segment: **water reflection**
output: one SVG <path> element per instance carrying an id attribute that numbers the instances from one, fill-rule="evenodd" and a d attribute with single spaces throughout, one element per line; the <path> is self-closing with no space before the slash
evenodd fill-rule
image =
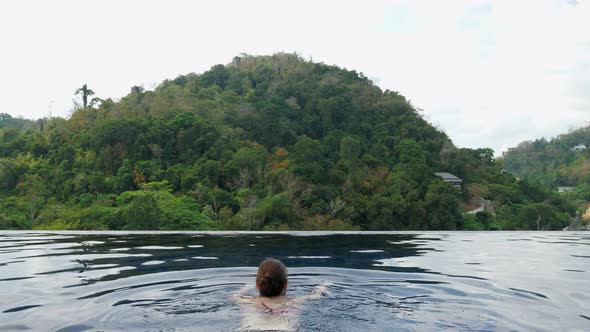
<path id="1" fill-rule="evenodd" d="M 590 309 L 590 287 L 587 282 L 590 253 L 590 238 L 582 233 L 395 233 L 361 234 L 352 233 L 210 234 L 121 234 L 113 233 L 65 234 L 5 232 L 0 235 L 0 331 L 21 329 L 74 331 L 97 330 L 193 330 L 197 325 L 204 330 L 232 330 L 239 327 L 241 313 L 231 300 L 231 293 L 245 284 L 252 284 L 256 268 L 262 259 L 273 256 L 284 261 L 289 268 L 291 294 L 308 294 L 313 287 L 323 281 L 331 281 L 330 296 L 309 304 L 301 314 L 301 330 L 385 330 L 395 324 L 396 330 L 466 329 L 471 330 L 547 330 L 588 329 L 589 323 L 586 314 Z"/>

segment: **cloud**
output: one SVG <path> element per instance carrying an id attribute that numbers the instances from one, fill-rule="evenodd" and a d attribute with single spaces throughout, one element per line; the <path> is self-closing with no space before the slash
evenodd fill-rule
<path id="1" fill-rule="evenodd" d="M 491 146 L 498 152 L 516 144 L 522 139 L 533 139 L 542 136 L 555 136 L 573 126 L 583 125 L 588 117 L 590 94 L 588 90 L 587 62 L 590 58 L 585 46 L 590 39 L 588 24 L 590 20 L 589 4 L 585 2 L 572 6 L 560 1 L 535 1 L 499 2 L 464 2 L 448 10 L 441 8 L 427 12 L 423 4 L 406 3 L 412 23 L 421 27 L 404 30 L 411 36 L 403 47 L 406 52 L 401 65 L 388 67 L 389 73 L 383 73 L 383 85 L 395 85 L 445 129 L 457 145 L 469 147 Z M 390 80 L 394 70 L 398 74 L 397 81 Z"/>
<path id="2" fill-rule="evenodd" d="M 120 1 L 108 0 L 97 2 L 24 0 L 0 3 L 0 47 L 2 54 L 0 65 L 0 111 L 32 118 L 47 116 L 50 104 L 54 115 L 65 115 L 72 105 L 75 90 L 85 82 L 101 97 L 122 97 L 134 84 L 149 87 L 164 79 L 191 72 L 201 72 L 218 63 L 226 63 L 239 53 L 266 54 L 282 51 L 296 51 L 315 60 L 354 69 L 378 80 L 381 87 L 402 92 L 432 120 L 445 130 L 458 146 L 473 147 L 490 146 L 498 152 L 525 139 L 557 135 L 572 126 L 583 125 L 588 118 L 590 99 L 588 76 L 590 57 L 590 1 L 542 0 L 504 1 L 409 1 L 300 1 L 296 2 L 256 1 Z"/>

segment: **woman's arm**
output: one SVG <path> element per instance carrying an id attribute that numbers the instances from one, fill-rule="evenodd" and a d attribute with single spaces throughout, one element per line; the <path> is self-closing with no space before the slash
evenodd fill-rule
<path id="1" fill-rule="evenodd" d="M 321 298 L 320 297 L 329 295 L 327 288 L 329 286 L 333 284 L 330 282 L 323 282 L 323 283 L 315 287 L 311 295 L 308 296 L 309 299 Z"/>
<path id="2" fill-rule="evenodd" d="M 293 299 L 293 301 L 298 302 L 303 302 L 307 300 L 316 299 L 320 298 L 323 296 L 328 296 L 329 294 L 328 289 L 327 291 L 328 286 L 332 285 L 332 283 L 330 282 L 322 282 L 321 284 L 316 286 L 313 290 L 311 294 L 309 295 L 298 297 Z"/>
<path id="3" fill-rule="evenodd" d="M 251 289 L 254 288 L 252 285 L 245 285 L 239 289 L 235 292 L 233 294 L 234 301 L 239 302 L 246 302 L 251 301 L 254 297 L 245 294 Z"/>

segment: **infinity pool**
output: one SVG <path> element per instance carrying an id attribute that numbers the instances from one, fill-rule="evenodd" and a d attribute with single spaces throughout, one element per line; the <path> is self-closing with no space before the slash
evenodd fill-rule
<path id="1" fill-rule="evenodd" d="M 318 284 L 329 283 L 327 295 L 307 301 L 299 311 L 294 329 L 302 331 L 423 331 L 446 330 L 484 331 L 590 331 L 590 233 L 546 232 L 530 232 L 324 233 L 124 233 L 108 232 L 76 233 L 0 232 L 0 331 L 233 331 L 241 329 L 245 313 L 235 302 L 233 294 L 245 285 L 253 285 L 257 266 L 265 257 L 274 257 L 283 261 L 289 269 L 289 296 L 308 295 Z"/>

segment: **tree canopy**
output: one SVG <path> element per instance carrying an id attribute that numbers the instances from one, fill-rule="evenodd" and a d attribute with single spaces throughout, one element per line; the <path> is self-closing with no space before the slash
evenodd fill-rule
<path id="1" fill-rule="evenodd" d="M 414 106 L 397 92 L 381 89 L 361 73 L 303 59 L 295 54 L 278 53 L 270 56 L 240 55 L 229 64 L 214 66 L 205 73 L 184 75 L 163 82 L 151 92 L 136 86 L 118 102 L 106 98 L 98 106 L 87 103 L 92 91 L 85 85 L 79 91 L 85 102 L 68 119 L 49 118 L 36 121 L 15 121 L 9 116 L 0 114 L 0 228 L 25 229 L 243 229 L 247 230 L 328 229 L 391 230 L 468 229 L 532 229 L 535 213 L 542 215 L 544 228 L 557 229 L 567 223 L 571 207 L 549 192 L 533 184 L 523 182 L 504 172 L 489 149 L 457 149 L 445 134 L 424 120 Z M 489 216 L 467 216 L 462 214 L 481 199 L 491 200 L 494 209 Z M 464 180 L 460 191 L 433 175 L 439 171 L 451 172 Z"/>

